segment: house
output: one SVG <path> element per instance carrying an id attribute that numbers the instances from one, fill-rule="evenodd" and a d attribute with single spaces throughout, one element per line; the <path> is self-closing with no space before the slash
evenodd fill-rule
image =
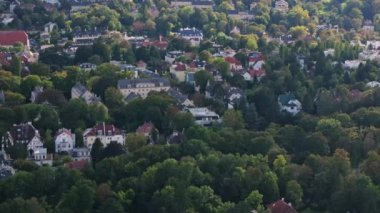
<path id="1" fill-rule="evenodd" d="M 170 87 L 170 83 L 168 79 L 160 77 L 156 78 L 152 78 L 136 79 L 122 79 L 118 81 L 117 87 L 126 98 L 129 94 L 134 93 L 139 95 L 143 98 L 146 98 L 151 91 L 168 91 Z"/>
<path id="2" fill-rule="evenodd" d="M 141 125 L 137 128 L 136 133 L 142 134 L 146 136 L 146 137 L 150 137 L 152 133 L 152 132 L 155 128 L 153 123 L 151 122 L 143 122 L 145 123 Z"/>
<path id="3" fill-rule="evenodd" d="M 3 90 L 0 90 L 0 106 L 4 104 L 5 102 L 5 95 Z"/>
<path id="4" fill-rule="evenodd" d="M 379 88 L 380 86 L 380 82 L 376 81 L 370 81 L 372 82 L 368 82 L 366 85 L 367 87 L 374 88 Z"/>
<path id="5" fill-rule="evenodd" d="M 181 51 L 170 51 L 166 53 L 165 56 L 165 61 L 171 64 L 173 64 L 175 60 L 179 57 L 183 55 L 183 52 Z"/>
<path id="6" fill-rule="evenodd" d="M 178 107 L 183 108 L 194 107 L 194 104 L 192 100 L 188 99 L 187 95 L 182 94 L 179 90 L 178 88 L 170 88 L 167 92 L 169 96 L 173 98 L 176 102 Z"/>
<path id="7" fill-rule="evenodd" d="M 125 137 L 123 132 L 119 129 L 114 126 L 115 125 L 102 123 L 98 124 L 91 128 L 86 129 L 84 133 L 83 134 L 83 140 L 84 144 L 87 148 L 91 149 L 96 139 L 99 139 L 102 143 L 105 148 L 109 143 L 114 142 L 118 143 L 119 144 L 124 145 Z"/>
<path id="8" fill-rule="evenodd" d="M 50 44 L 51 38 L 50 33 L 46 32 L 41 32 L 40 35 L 40 42 L 43 43 Z"/>
<path id="9" fill-rule="evenodd" d="M 324 56 L 327 57 L 329 56 L 334 57 L 335 55 L 335 49 L 331 48 L 328 49 L 324 51 Z"/>
<path id="10" fill-rule="evenodd" d="M 359 60 L 368 61 L 366 60 L 373 61 L 380 61 L 380 51 L 378 50 L 365 50 L 361 52 L 360 52 L 358 56 Z"/>
<path id="11" fill-rule="evenodd" d="M 74 148 L 70 153 L 70 154 L 74 161 L 83 161 L 90 162 L 91 160 L 91 150 L 88 148 Z"/>
<path id="12" fill-rule="evenodd" d="M 260 68 L 265 64 L 265 60 L 263 54 L 257 51 L 253 51 L 248 54 L 248 66 L 251 67 L 255 67 L 256 69 Z"/>
<path id="13" fill-rule="evenodd" d="M 35 149 L 33 153 L 28 159 L 29 160 L 37 164 L 38 165 L 42 166 L 43 165 L 48 165 L 52 166 L 53 162 L 53 155 L 47 153 L 47 149 L 42 147 L 40 148 Z"/>
<path id="14" fill-rule="evenodd" d="M 71 97 L 72 99 L 77 98 L 81 98 L 88 104 L 96 104 L 100 102 L 102 102 L 101 101 L 100 97 L 99 97 L 87 90 L 87 89 L 85 86 L 78 82 L 72 87 L 71 92 Z"/>
<path id="15" fill-rule="evenodd" d="M 64 165 L 66 168 L 74 170 L 74 169 L 77 170 L 83 171 L 89 163 L 89 161 L 85 160 L 76 160 L 78 161 L 69 162 L 64 164 Z"/>
<path id="16" fill-rule="evenodd" d="M 279 200 L 268 205 L 267 207 L 270 211 L 272 213 L 297 213 L 297 211 L 293 208 L 291 203 L 286 203 L 283 198 Z"/>
<path id="17" fill-rule="evenodd" d="M 189 43 L 193 46 L 199 46 L 200 43 L 203 39 L 203 35 L 202 31 L 199 30 L 195 28 L 181 28 L 177 34 L 180 37 L 191 42 Z"/>
<path id="18" fill-rule="evenodd" d="M 14 124 L 11 128 L 5 135 L 2 139 L 2 144 L 6 146 L 17 144 L 28 144 L 33 141 L 34 141 L 36 144 L 38 140 L 41 140 L 40 136 L 37 129 L 33 126 L 31 122 L 27 122 L 27 123 Z"/>
<path id="19" fill-rule="evenodd" d="M 213 1 L 209 0 L 172 0 L 170 5 L 172 6 L 170 7 L 178 7 L 189 6 L 194 8 L 205 9 L 210 9 L 212 10 L 214 5 Z"/>
<path id="20" fill-rule="evenodd" d="M 237 59 L 234 57 L 225 57 L 224 60 L 229 64 L 230 68 L 230 70 L 238 70 L 243 69 L 242 63 Z"/>
<path id="21" fill-rule="evenodd" d="M 297 114 L 302 110 L 302 106 L 300 102 L 301 101 L 298 101 L 293 93 L 289 92 L 287 92 L 287 93 L 279 95 L 278 98 L 278 102 L 280 110 L 280 111 L 284 111 L 293 115 L 293 116 Z"/>
<path id="22" fill-rule="evenodd" d="M 144 61 L 141 60 L 137 62 L 136 67 L 142 69 L 146 69 L 147 65 Z"/>
<path id="23" fill-rule="evenodd" d="M 174 144 L 179 144 L 185 141 L 185 134 L 182 132 L 177 131 L 173 131 L 173 133 L 167 137 L 166 143 L 167 145 Z"/>
<path id="24" fill-rule="evenodd" d="M 227 15 L 231 18 L 239 20 L 250 21 L 254 19 L 255 17 L 255 15 L 250 11 L 245 11 L 233 10 L 229 10 L 228 12 L 227 10 Z"/>
<path id="25" fill-rule="evenodd" d="M 50 22 L 49 22 L 45 24 L 44 27 L 44 32 L 49 33 L 50 33 L 55 29 L 53 28 L 57 27 L 57 24 Z"/>
<path id="26" fill-rule="evenodd" d="M 199 125 L 205 126 L 209 126 L 213 124 L 213 123 L 217 123 L 220 122 L 220 116 L 216 113 L 213 111 L 212 111 L 205 107 L 201 107 L 203 108 L 191 108 L 187 109 L 188 113 L 189 111 L 195 119 L 195 123 Z"/>
<path id="27" fill-rule="evenodd" d="M 42 86 L 35 86 L 34 90 L 32 91 L 31 92 L 30 102 L 33 103 L 35 102 L 40 94 L 43 93 L 44 90 Z"/>
<path id="28" fill-rule="evenodd" d="M 240 35 L 241 32 L 239 28 L 235 26 L 234 27 L 230 32 L 229 34 L 232 36 L 236 35 Z"/>
<path id="29" fill-rule="evenodd" d="M 365 20 L 363 24 L 362 29 L 365 31 L 373 32 L 375 29 L 375 27 L 371 20 Z"/>
<path id="30" fill-rule="evenodd" d="M 357 60 L 346 60 L 343 65 L 344 68 L 349 69 L 357 69 L 360 65 L 361 64 L 365 64 L 366 62 L 367 61 Z"/>
<path id="31" fill-rule="evenodd" d="M 366 49 L 373 50 L 379 50 L 380 48 L 380 41 L 376 40 L 370 40 L 372 41 L 367 41 L 365 45 Z"/>
<path id="32" fill-rule="evenodd" d="M 102 34 L 103 30 L 99 30 L 95 28 L 94 30 L 74 31 L 73 36 L 73 41 L 76 46 L 91 45 L 92 45 L 94 41 L 102 36 Z"/>
<path id="33" fill-rule="evenodd" d="M 30 47 L 29 38 L 27 33 L 24 31 L 0 31 L 0 47 L 4 47 L 9 48 L 7 47 L 12 47 L 17 44 L 19 43 L 23 44 L 28 50 Z"/>
<path id="34" fill-rule="evenodd" d="M 187 72 L 185 76 L 185 82 L 188 84 L 195 86 L 196 83 L 195 78 L 195 73 L 193 72 Z"/>
<path id="35" fill-rule="evenodd" d="M 72 131 L 64 128 L 61 129 L 59 129 L 55 136 L 54 140 L 55 144 L 55 151 L 56 153 L 65 152 L 70 152 L 75 146 L 75 134 L 71 132 Z"/>
<path id="36" fill-rule="evenodd" d="M 221 50 L 214 54 L 213 56 L 216 57 L 220 57 L 224 58 L 229 57 L 234 57 L 236 55 L 236 51 L 230 48 L 226 48 L 226 49 Z"/>
<path id="37" fill-rule="evenodd" d="M 140 95 L 133 92 L 131 93 L 124 98 L 123 101 L 127 104 L 133 101 L 134 100 L 143 98 L 140 96 Z"/>
<path id="38" fill-rule="evenodd" d="M 96 64 L 90 63 L 81 63 L 79 66 L 81 69 L 87 72 L 96 70 L 97 66 Z"/>
<path id="39" fill-rule="evenodd" d="M 274 9 L 278 11 L 283 13 L 287 13 L 289 10 L 289 5 L 287 1 L 283 0 L 279 0 L 275 2 L 275 7 Z"/>
<path id="40" fill-rule="evenodd" d="M 244 97 L 244 95 L 243 91 L 239 88 L 235 87 L 230 87 L 232 88 L 229 88 L 225 96 L 225 101 L 226 99 L 228 109 L 233 109 L 238 103 L 239 105 L 240 100 Z"/>

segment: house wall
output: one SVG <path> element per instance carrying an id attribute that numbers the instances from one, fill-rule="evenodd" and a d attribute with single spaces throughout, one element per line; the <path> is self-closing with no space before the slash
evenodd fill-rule
<path id="1" fill-rule="evenodd" d="M 99 138 L 105 148 L 110 142 L 114 141 L 120 144 L 124 145 L 124 143 L 125 139 L 123 135 L 116 135 L 110 136 L 106 135 L 108 136 L 90 136 L 84 137 L 84 142 L 85 146 L 91 149 L 97 137 L 98 138 Z"/>
<path id="2" fill-rule="evenodd" d="M 168 91 L 170 87 L 138 87 L 136 88 L 128 88 L 120 89 L 121 92 L 125 97 L 132 93 L 134 93 L 139 94 L 142 98 L 146 98 L 149 92 L 154 91 L 158 91 L 156 92 L 163 91 Z"/>

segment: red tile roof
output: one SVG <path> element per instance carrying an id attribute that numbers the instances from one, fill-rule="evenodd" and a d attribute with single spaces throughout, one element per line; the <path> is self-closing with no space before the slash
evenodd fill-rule
<path id="1" fill-rule="evenodd" d="M 19 42 L 20 42 L 25 45 L 27 45 L 29 44 L 28 40 L 28 36 L 26 32 L 24 31 L 0 31 L 0 46 L 10 46 L 14 45 Z"/>
<path id="2" fill-rule="evenodd" d="M 99 135 L 99 134 L 103 136 L 112 135 L 118 135 L 122 134 L 122 131 L 114 126 L 115 125 L 106 124 L 102 123 L 104 124 L 99 124 L 90 129 L 88 129 L 84 132 L 83 136 L 85 137 L 90 136 L 95 136 Z"/>
<path id="3" fill-rule="evenodd" d="M 268 205 L 268 209 L 270 209 L 271 213 L 299 213 L 291 206 L 292 205 L 287 203 L 282 199 L 281 199 L 277 201 Z"/>
<path id="4" fill-rule="evenodd" d="M 138 127 L 136 131 L 137 133 L 146 134 L 150 134 L 154 128 L 154 124 L 150 122 L 145 122 L 144 124 Z"/>
<path id="5" fill-rule="evenodd" d="M 186 71 L 186 65 L 182 63 L 177 63 L 175 66 L 175 71 Z"/>

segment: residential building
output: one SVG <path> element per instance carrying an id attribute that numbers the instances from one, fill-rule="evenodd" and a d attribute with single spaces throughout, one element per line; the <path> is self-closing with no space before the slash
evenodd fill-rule
<path id="1" fill-rule="evenodd" d="M 83 134 L 83 140 L 84 144 L 87 148 L 91 149 L 96 139 L 99 139 L 102 143 L 105 148 L 109 143 L 114 142 L 124 145 L 125 137 L 123 132 L 119 129 L 114 126 L 115 125 L 102 123 L 98 124 L 91 128 L 86 129 L 84 133 Z"/>
<path id="2" fill-rule="evenodd" d="M 141 125 L 137 128 L 136 133 L 142 134 L 146 136 L 146 137 L 150 137 L 152 133 L 152 132 L 155 128 L 153 123 L 151 122 L 143 122 L 145 123 Z"/>
<path id="3" fill-rule="evenodd" d="M 42 148 L 37 148 L 33 153 L 28 159 L 29 160 L 37 164 L 38 165 L 42 166 L 43 165 L 48 165 L 52 166 L 53 162 L 53 155 L 47 153 L 47 150 L 48 149 L 40 147 Z"/>
<path id="4" fill-rule="evenodd" d="M 370 81 L 372 82 L 368 82 L 366 85 L 367 87 L 374 88 L 379 88 L 380 86 L 380 82 L 376 81 Z"/>
<path id="5" fill-rule="evenodd" d="M 359 60 L 368 61 L 366 60 L 373 61 L 380 61 L 380 50 L 365 50 L 361 52 L 360 52 L 358 56 Z"/>
<path id="6" fill-rule="evenodd" d="M 96 64 L 90 63 L 81 63 L 79 66 L 81 69 L 87 72 L 96 70 L 97 66 Z"/>
<path id="7" fill-rule="evenodd" d="M 171 6 L 173 7 L 177 7 L 190 6 L 194 8 L 205 9 L 213 9 L 214 5 L 213 1 L 209 0 L 172 0 L 171 2 Z"/>
<path id="8" fill-rule="evenodd" d="M 379 50 L 380 48 L 380 41 L 376 40 L 369 40 L 371 41 L 367 41 L 365 47 L 367 48 L 365 49 L 374 50 Z"/>
<path id="9" fill-rule="evenodd" d="M 327 57 L 329 56 L 334 57 L 335 55 L 335 49 L 331 48 L 328 49 L 324 51 L 324 56 Z"/>
<path id="10" fill-rule="evenodd" d="M 50 33 L 55 29 L 53 28 L 57 27 L 57 24 L 50 22 L 48 22 L 48 23 L 44 25 L 44 32 L 49 33 Z"/>
<path id="11" fill-rule="evenodd" d="M 180 37 L 189 41 L 192 46 L 199 46 L 200 43 L 203 39 L 203 35 L 202 31 L 199 30 L 195 28 L 181 28 L 177 34 Z"/>
<path id="12" fill-rule="evenodd" d="M 365 31 L 373 32 L 375 29 L 375 27 L 371 20 L 365 20 L 363 24 L 362 29 Z"/>
<path id="13" fill-rule="evenodd" d="M 213 124 L 214 123 L 220 122 L 220 116 L 216 113 L 213 111 L 212 111 L 205 107 L 201 107 L 203 108 L 191 108 L 187 109 L 188 113 L 189 111 L 195 119 L 195 123 L 199 125 L 205 126 L 209 126 Z"/>
<path id="14" fill-rule="evenodd" d="M 5 102 L 5 95 L 3 90 L 0 90 L 0 106 L 4 104 Z"/>
<path id="15" fill-rule="evenodd" d="M 185 108 L 194 107 L 194 104 L 192 100 L 188 99 L 188 96 L 181 93 L 178 88 L 170 88 L 167 92 L 169 96 L 171 96 L 176 102 L 178 107 L 181 108 Z"/>
<path id="16" fill-rule="evenodd" d="M 15 45 L 16 44 L 20 43 L 23 44 L 28 50 L 30 47 L 29 38 L 27 33 L 24 31 L 0 31 L 0 47 L 11 47 Z"/>
<path id="17" fill-rule="evenodd" d="M 118 81 L 117 87 L 126 98 L 129 94 L 134 93 L 139 95 L 143 98 L 146 98 L 151 91 L 168 91 L 170 87 L 170 83 L 168 79 L 160 77 L 158 78 L 153 78 L 131 79 L 122 79 Z"/>
<path id="18" fill-rule="evenodd" d="M 43 93 L 44 90 L 42 86 L 35 86 L 34 90 L 31 93 L 30 102 L 33 103 L 35 102 L 40 94 Z"/>
<path id="19" fill-rule="evenodd" d="M 252 68 L 253 67 L 257 69 L 262 67 L 265 63 L 265 60 L 263 54 L 257 51 L 253 51 L 248 54 L 248 66 Z"/>
<path id="20" fill-rule="evenodd" d="M 94 41 L 102 36 L 102 34 L 103 30 L 94 29 L 94 30 L 75 31 L 73 34 L 73 41 L 76 46 L 91 45 L 92 45 Z"/>
<path id="21" fill-rule="evenodd" d="M 234 57 L 225 57 L 224 60 L 229 64 L 230 68 L 230 70 L 238 70 L 243 69 L 242 63 L 237 59 Z"/>
<path id="22" fill-rule="evenodd" d="M 91 160 L 91 150 L 88 148 L 74 148 L 70 153 L 70 154 L 74 161 L 83 161 L 90 162 Z"/>
<path id="23" fill-rule="evenodd" d="M 279 0 L 275 2 L 275 10 L 279 11 L 283 13 L 287 13 L 289 10 L 289 5 L 287 1 L 283 0 Z"/>
<path id="24" fill-rule="evenodd" d="M 2 139 L 2 144 L 6 146 L 10 146 L 16 144 L 28 144 L 33 141 L 36 145 L 38 140 L 42 140 L 39 134 L 37 129 L 33 126 L 31 122 L 27 122 L 27 123 L 14 124 Z"/>
<path id="25" fill-rule="evenodd" d="M 100 102 L 102 102 L 101 101 L 100 97 L 99 97 L 87 90 L 87 89 L 85 86 L 78 82 L 72 87 L 71 92 L 71 98 L 81 98 L 88 104 L 96 104 Z"/>
<path id="26" fill-rule="evenodd" d="M 299 100 L 297 100 L 294 94 L 290 92 L 287 92 L 287 93 L 279 95 L 278 100 L 280 111 L 284 111 L 289 113 L 293 115 L 293 116 L 299 113 L 302 109 L 302 105 Z"/>
<path id="27" fill-rule="evenodd" d="M 75 145 L 75 134 L 71 132 L 71 130 L 63 128 L 61 129 L 59 129 L 58 132 L 57 132 L 54 140 L 55 144 L 55 151 L 56 153 L 65 152 L 69 152 L 74 149 Z"/>
<path id="28" fill-rule="evenodd" d="M 297 213 L 297 211 L 293 208 L 291 203 L 286 203 L 284 200 L 284 198 L 281 199 L 276 201 L 268 205 L 267 207 L 270 211 L 272 213 Z"/>
<path id="29" fill-rule="evenodd" d="M 254 19 L 255 17 L 255 15 L 250 11 L 245 11 L 233 10 L 229 10 L 228 12 L 227 10 L 227 15 L 232 18 L 234 19 L 246 21 L 250 21 Z"/>
<path id="30" fill-rule="evenodd" d="M 346 60 L 343 65 L 344 68 L 349 69 L 356 69 L 361 65 L 359 64 L 363 64 L 363 66 L 366 62 L 367 61 L 357 60 Z"/>

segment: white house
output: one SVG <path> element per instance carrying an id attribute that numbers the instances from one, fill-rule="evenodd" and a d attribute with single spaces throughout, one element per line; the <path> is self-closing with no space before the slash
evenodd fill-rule
<path id="1" fill-rule="evenodd" d="M 346 60 L 343 65 L 344 68 L 351 69 L 356 69 L 361 65 L 359 64 L 363 64 L 363 66 L 366 62 L 367 61 L 357 60 Z"/>
<path id="2" fill-rule="evenodd" d="M 33 154 L 29 159 L 31 161 L 37 164 L 38 165 L 42 166 L 43 165 L 48 165 L 52 166 L 53 162 L 53 155 L 47 153 L 47 149 L 45 148 L 39 148 L 35 150 Z"/>
<path id="3" fill-rule="evenodd" d="M 293 116 L 299 113 L 302 109 L 302 105 L 299 100 L 297 100 L 293 93 L 288 92 L 288 93 L 283 94 L 278 96 L 278 102 L 280 109 L 280 111 L 284 111 L 289 113 L 293 115 Z"/>
<path id="4" fill-rule="evenodd" d="M 68 152 L 72 150 L 74 148 L 75 144 L 75 134 L 72 133 L 71 130 L 70 130 L 63 128 L 61 129 L 59 129 L 55 137 L 55 151 L 56 153 L 63 152 Z"/>
<path id="5" fill-rule="evenodd" d="M 366 85 L 367 87 L 374 88 L 379 88 L 380 86 L 380 82 L 376 81 L 370 81 L 372 82 L 368 82 Z"/>
<path id="6" fill-rule="evenodd" d="M 56 28 L 57 24 L 50 22 L 48 22 L 48 23 L 44 25 L 44 32 L 49 33 L 51 33 L 54 29 L 55 26 Z"/>
<path id="7" fill-rule="evenodd" d="M 118 81 L 118 85 L 117 86 L 119 90 L 120 90 L 124 97 L 127 97 L 129 94 L 134 93 L 139 95 L 143 98 L 146 98 L 151 91 L 168 91 L 170 87 L 170 83 L 168 79 L 159 77 L 161 78 L 153 78 L 131 79 L 122 79 Z"/>
<path id="8" fill-rule="evenodd" d="M 96 125 L 92 128 L 87 129 L 83 134 L 83 140 L 84 144 L 87 148 L 91 149 L 93 144 L 94 144 L 96 139 L 99 139 L 102 143 L 105 148 L 109 143 L 114 142 L 124 145 L 125 137 L 124 133 L 119 129 L 114 126 L 114 125 L 102 123 L 103 124 L 98 124 Z"/>
<path id="9" fill-rule="evenodd" d="M 202 31 L 199 30 L 195 28 L 181 28 L 177 34 L 180 37 L 189 41 L 190 41 L 191 45 L 194 46 L 198 46 L 203 39 L 203 35 Z"/>
<path id="10" fill-rule="evenodd" d="M 212 111 L 205 107 L 201 107 L 203 108 L 191 108 L 187 109 L 192 115 L 195 119 L 195 123 L 199 125 L 205 126 L 209 126 L 213 124 L 214 123 L 220 122 L 220 116 L 216 113 L 213 111 Z"/>

